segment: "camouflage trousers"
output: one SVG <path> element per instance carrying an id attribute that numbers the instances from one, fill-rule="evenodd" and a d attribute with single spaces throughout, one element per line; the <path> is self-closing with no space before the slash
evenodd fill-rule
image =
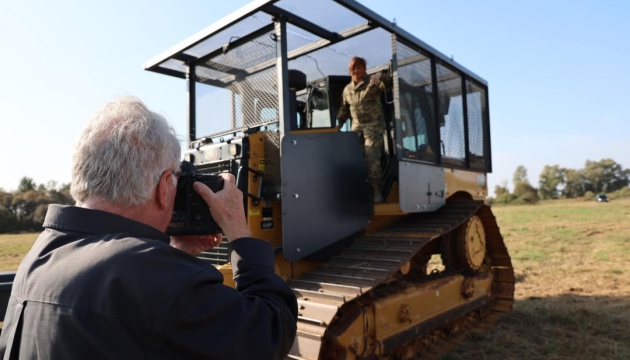
<path id="1" fill-rule="evenodd" d="M 367 171 L 368 179 L 373 191 L 374 198 L 382 198 L 382 186 L 383 188 L 382 174 L 381 157 L 383 152 L 384 142 L 384 128 L 379 126 L 367 126 L 356 124 L 359 126 L 353 126 L 353 131 L 357 132 L 364 145 L 364 155 Z"/>

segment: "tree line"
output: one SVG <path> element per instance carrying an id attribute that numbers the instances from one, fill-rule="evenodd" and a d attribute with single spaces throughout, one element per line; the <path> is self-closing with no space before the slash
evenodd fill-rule
<path id="1" fill-rule="evenodd" d="M 23 177 L 20 181 L 18 189 L 13 192 L 7 192 L 0 188 L 0 233 L 12 233 L 41 231 L 48 205 L 52 203 L 61 204 L 74 204 L 74 201 L 70 195 L 70 184 L 63 184 L 59 186 L 56 182 L 51 181 L 46 185 L 41 184 L 37 185 L 31 178 Z"/>
<path id="2" fill-rule="evenodd" d="M 563 168 L 558 165 L 545 165 L 540 175 L 537 188 L 531 185 L 528 179 L 526 168 L 521 165 L 517 167 L 513 176 L 513 191 L 509 191 L 506 180 L 502 185 L 497 185 L 494 190 L 495 197 L 488 198 L 489 204 L 534 204 L 541 200 L 565 198 L 591 198 L 600 193 L 613 194 L 613 196 L 630 196 L 630 169 L 624 169 L 612 159 L 603 159 L 599 161 L 586 161 L 584 168 L 580 169 Z M 0 233 L 12 233 L 40 231 L 44 220 L 48 205 L 52 203 L 63 204 L 75 204 L 70 195 L 70 184 L 61 184 L 51 181 L 46 185 L 37 185 L 30 177 L 23 177 L 17 190 L 13 192 L 7 192 L 0 188 Z"/>
<path id="3" fill-rule="evenodd" d="M 527 176 L 527 169 L 521 165 L 517 167 L 513 176 L 513 192 L 508 191 L 507 180 L 494 188 L 495 197 L 489 199 L 489 203 L 508 204 L 533 204 L 541 200 L 568 198 L 594 198 L 596 194 L 611 194 L 615 197 L 630 196 L 630 169 L 625 169 L 612 159 L 603 159 L 599 161 L 586 161 L 584 168 L 580 169 L 563 168 L 558 165 L 545 165 L 539 177 L 538 188 L 531 185 Z"/>

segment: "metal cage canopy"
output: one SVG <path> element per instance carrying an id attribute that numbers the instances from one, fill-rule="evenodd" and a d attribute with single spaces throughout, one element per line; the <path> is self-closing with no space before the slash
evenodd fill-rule
<path id="1" fill-rule="evenodd" d="M 293 39 L 288 46 L 288 61 L 295 60 L 322 49 L 341 43 L 349 44 L 340 49 L 350 56 L 360 54 L 369 59 L 368 50 L 364 45 L 357 48 L 353 54 L 352 39 L 377 29 L 397 37 L 433 56 L 443 64 L 447 64 L 483 85 L 487 85 L 485 80 L 396 25 L 354 0 L 258 0 L 248 4 L 145 63 L 143 67 L 147 70 L 186 79 L 188 65 L 227 52 L 233 47 L 273 31 L 274 20 L 280 18 L 287 22 L 287 34 Z M 265 66 L 265 62 L 242 58 L 243 61 L 251 61 L 256 64 L 248 71 L 256 71 Z M 229 74 L 231 69 L 216 67 L 215 71 L 223 71 Z M 270 66 L 275 65 L 275 58 L 267 60 Z M 344 70 L 348 63 L 343 63 Z M 234 70 L 231 75 L 236 75 Z"/>
<path id="2" fill-rule="evenodd" d="M 282 199 L 283 252 L 288 261 L 297 261 L 356 233 L 369 223 L 372 209 L 362 144 L 354 131 L 336 127 L 343 90 L 350 80 L 348 64 L 353 55 L 366 59 L 366 74 L 387 73 L 392 79 L 391 90 L 382 91 L 383 117 L 387 126 L 382 177 L 398 195 L 400 212 L 407 213 L 435 211 L 445 203 L 446 185 L 446 168 L 468 171 L 468 185 L 476 179 L 477 188 L 485 186 L 485 173 L 491 171 L 488 99 L 486 81 L 389 21 L 353 0 L 267 0 L 252 2 L 146 63 L 146 70 L 186 79 L 188 87 L 188 157 L 204 172 L 231 170 L 236 173 L 247 167 L 249 159 L 237 159 L 239 144 L 250 147 L 252 138 L 265 149 L 254 153 L 264 157 L 256 168 L 263 168 L 258 194 L 250 196 L 270 202 Z"/>

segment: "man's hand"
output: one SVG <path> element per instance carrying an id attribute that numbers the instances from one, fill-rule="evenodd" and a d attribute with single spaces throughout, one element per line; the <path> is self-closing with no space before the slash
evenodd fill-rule
<path id="1" fill-rule="evenodd" d="M 224 185 L 223 189 L 215 193 L 211 189 L 201 182 L 194 182 L 193 187 L 204 200 L 207 204 L 214 219 L 223 231 L 229 241 L 244 237 L 251 237 L 251 232 L 248 227 L 243 206 L 243 193 L 236 187 L 234 175 L 227 173 L 220 174 L 224 180 Z"/>
<path id="2" fill-rule="evenodd" d="M 215 234 L 213 235 L 187 235 L 171 236 L 170 246 L 171 246 L 195 256 L 204 251 L 205 250 L 213 248 L 217 246 L 221 243 L 222 239 L 222 234 Z"/>

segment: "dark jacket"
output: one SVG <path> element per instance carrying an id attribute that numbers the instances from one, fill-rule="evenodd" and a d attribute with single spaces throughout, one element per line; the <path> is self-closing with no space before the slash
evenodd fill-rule
<path id="1" fill-rule="evenodd" d="M 265 241 L 249 238 L 231 241 L 231 259 L 238 288 L 233 289 L 222 284 L 223 276 L 213 266 L 170 246 L 168 236 L 152 227 L 110 213 L 71 206 L 50 205 L 44 224 L 44 230 L 22 262 L 16 275 L 0 341 L 0 358 L 12 354 L 11 358 L 32 359 L 281 359 L 288 353 L 296 334 L 297 304 L 293 292 L 281 278 L 274 274 L 273 247 Z"/>

